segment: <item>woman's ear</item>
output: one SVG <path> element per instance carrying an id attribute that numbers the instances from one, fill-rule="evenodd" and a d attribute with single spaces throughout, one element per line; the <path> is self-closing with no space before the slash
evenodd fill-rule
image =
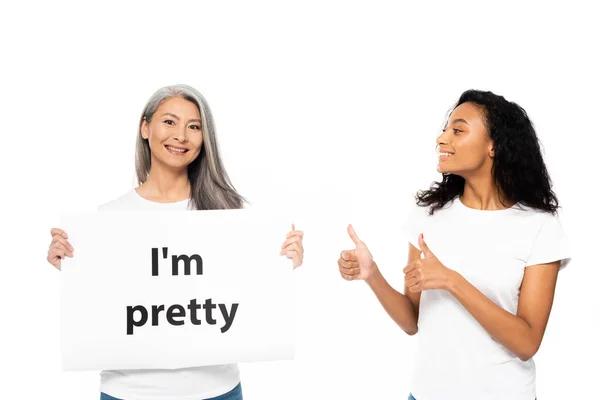
<path id="1" fill-rule="evenodd" d="M 141 129 L 140 128 L 142 138 L 147 140 L 149 138 L 148 129 L 148 123 L 145 117 L 144 117 L 142 122 Z"/>

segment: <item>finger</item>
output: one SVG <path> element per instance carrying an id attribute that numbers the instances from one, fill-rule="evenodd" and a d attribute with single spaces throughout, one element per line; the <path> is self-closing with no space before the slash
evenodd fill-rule
<path id="1" fill-rule="evenodd" d="M 416 269 L 414 270 L 409 271 L 411 272 L 406 273 L 404 278 L 405 280 L 406 281 L 410 279 L 412 279 L 418 277 L 418 274 Z"/>
<path id="2" fill-rule="evenodd" d="M 297 252 L 292 250 L 293 251 L 286 251 L 285 253 L 286 257 L 291 259 L 295 257 L 298 253 Z"/>
<path id="3" fill-rule="evenodd" d="M 409 288 L 414 286 L 420 283 L 419 279 L 415 277 L 410 277 L 412 278 L 405 278 L 405 286 Z"/>
<path id="4" fill-rule="evenodd" d="M 294 236 L 287 239 L 286 240 L 282 245 L 282 248 L 284 248 L 288 246 L 293 243 L 300 243 L 301 241 L 301 240 L 298 236 Z"/>
<path id="5" fill-rule="evenodd" d="M 423 278 L 422 269 L 420 268 L 416 268 L 416 269 L 410 272 L 411 277 L 413 277 L 419 280 L 422 280 Z"/>
<path id="6" fill-rule="evenodd" d="M 413 278 L 405 280 L 405 284 L 406 288 L 410 289 L 416 287 L 420 287 L 421 283 L 422 285 L 422 280 L 417 278 Z"/>
<path id="7" fill-rule="evenodd" d="M 66 255 L 70 257 L 73 257 L 74 252 L 72 251 L 67 247 L 63 244 L 59 242 L 55 242 L 50 248 L 51 249 L 60 249 L 65 252 Z"/>
<path id="8" fill-rule="evenodd" d="M 289 238 L 295 236 L 299 236 L 303 240 L 304 232 L 300 230 L 291 230 L 286 236 L 286 238 Z"/>
<path id="9" fill-rule="evenodd" d="M 343 273 L 350 276 L 358 276 L 360 273 L 360 268 L 346 268 L 341 265 L 340 264 L 338 270 L 339 268 L 340 273 Z"/>
<path id="10" fill-rule="evenodd" d="M 293 241 L 286 245 L 284 242 L 285 247 L 282 247 L 281 252 L 280 250 L 280 255 L 284 254 L 285 252 L 290 250 L 294 250 L 302 254 L 304 253 L 304 249 L 301 242 L 299 242 Z"/>
<path id="11" fill-rule="evenodd" d="M 294 249 L 299 250 L 303 249 L 302 243 L 299 241 L 293 241 L 291 242 L 283 245 L 286 247 L 283 247 L 284 250 L 289 249 Z"/>
<path id="12" fill-rule="evenodd" d="M 281 250 L 280 255 L 281 255 L 288 251 L 295 251 L 300 254 L 302 254 L 304 251 L 302 247 L 299 243 L 291 243 L 291 244 L 287 246 Z"/>
<path id="13" fill-rule="evenodd" d="M 420 285 L 418 284 L 409 288 L 409 291 L 414 293 L 421 292 L 422 292 L 422 289 Z"/>
<path id="14" fill-rule="evenodd" d="M 65 254 L 70 257 L 73 257 L 73 252 L 68 249 L 64 244 L 59 242 L 55 242 L 55 243 L 51 245 L 50 251 L 54 249 L 59 249 L 63 251 L 64 253 Z"/>
<path id="15" fill-rule="evenodd" d="M 359 244 L 363 242 L 358 238 L 358 237 L 353 228 L 351 224 L 348 227 L 348 233 L 354 243 L 358 245 Z"/>
<path id="16" fill-rule="evenodd" d="M 353 275 L 350 275 L 343 272 L 340 272 L 340 274 L 344 279 L 349 281 L 357 279 L 357 276 Z"/>
<path id="17" fill-rule="evenodd" d="M 356 261 L 346 261 L 342 259 L 339 259 L 338 262 L 339 265 L 344 268 L 349 269 L 360 268 L 360 264 Z"/>
<path id="18" fill-rule="evenodd" d="M 295 224 L 292 223 L 292 232 L 295 231 Z"/>
<path id="19" fill-rule="evenodd" d="M 59 257 L 55 257 L 48 255 L 47 260 L 50 264 L 56 268 L 56 269 L 61 270 L 61 258 Z"/>
<path id="20" fill-rule="evenodd" d="M 62 249 L 53 249 L 49 251 L 48 256 L 51 260 L 56 260 L 54 259 L 59 258 L 61 259 L 65 258 L 65 251 Z"/>
<path id="21" fill-rule="evenodd" d="M 58 228 L 52 228 L 50 234 L 51 232 L 51 236 L 60 235 L 65 238 L 68 238 L 68 236 L 66 232 Z"/>
<path id="22" fill-rule="evenodd" d="M 356 261 L 357 259 L 355 254 L 355 250 L 346 250 L 341 252 L 341 258 L 346 261 Z"/>
<path id="23" fill-rule="evenodd" d="M 343 261 L 340 263 L 337 264 L 347 272 L 354 271 L 360 271 L 360 266 L 357 264 L 351 263 L 353 264 L 347 264 Z"/>
<path id="24" fill-rule="evenodd" d="M 54 236 L 51 242 L 51 246 L 55 243 L 60 243 L 64 245 L 65 247 L 71 251 L 75 251 L 74 250 L 72 246 L 69 242 L 68 240 L 67 240 L 63 237 L 59 235 L 55 235 L 57 236 Z"/>
<path id="25" fill-rule="evenodd" d="M 416 279 L 418 280 L 411 281 L 409 286 L 408 284 L 407 286 L 410 292 L 420 292 L 424 290 L 424 286 L 423 288 L 424 282 L 420 279 Z"/>
<path id="26" fill-rule="evenodd" d="M 50 249 L 58 245 L 64 246 L 63 247 L 67 250 L 72 251 L 74 250 L 70 243 L 64 238 L 57 235 L 52 240 L 50 243 L 50 246 L 48 246 L 48 249 Z"/>
<path id="27" fill-rule="evenodd" d="M 353 271 L 357 270 L 360 271 L 360 266 L 358 262 L 347 262 L 340 258 L 339 260 L 338 258 L 338 264 L 340 268 L 342 268 L 346 271 Z"/>
<path id="28" fill-rule="evenodd" d="M 419 265 L 419 261 L 415 261 L 409 264 L 403 269 L 403 273 L 407 274 L 408 273 L 413 270 Z"/>
<path id="29" fill-rule="evenodd" d="M 56 261 L 61 258 L 59 257 L 57 257 L 52 254 L 49 252 L 47 256 L 47 260 L 50 264 L 55 265 Z"/>
<path id="30" fill-rule="evenodd" d="M 284 251 L 294 250 L 300 253 L 304 251 L 303 248 L 300 243 L 298 243 L 294 242 L 286 246 L 282 251 L 286 252 Z"/>
<path id="31" fill-rule="evenodd" d="M 419 236 L 418 242 L 419 246 L 425 257 L 428 257 L 433 255 L 429 248 L 425 242 L 423 233 L 422 232 Z"/>

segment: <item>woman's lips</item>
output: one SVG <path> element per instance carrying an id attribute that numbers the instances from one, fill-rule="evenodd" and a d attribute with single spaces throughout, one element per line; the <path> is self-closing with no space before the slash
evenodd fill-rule
<path id="1" fill-rule="evenodd" d="M 182 150 L 181 148 L 177 148 L 173 146 L 167 145 L 165 145 L 165 147 L 169 153 L 173 154 L 174 155 L 181 156 L 187 153 L 188 149 L 184 149 L 184 151 L 180 151 Z"/>

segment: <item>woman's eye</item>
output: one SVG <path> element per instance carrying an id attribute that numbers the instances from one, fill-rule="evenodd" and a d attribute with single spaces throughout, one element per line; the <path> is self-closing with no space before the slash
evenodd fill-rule
<path id="1" fill-rule="evenodd" d="M 171 125 L 175 123 L 171 120 L 165 120 L 164 122 L 169 125 Z"/>
<path id="2" fill-rule="evenodd" d="M 195 130 L 200 130 L 200 126 L 196 125 L 192 125 L 189 127 Z"/>
<path id="3" fill-rule="evenodd" d="M 455 134 L 459 134 L 457 133 L 461 132 L 463 131 L 455 128 L 453 130 Z"/>

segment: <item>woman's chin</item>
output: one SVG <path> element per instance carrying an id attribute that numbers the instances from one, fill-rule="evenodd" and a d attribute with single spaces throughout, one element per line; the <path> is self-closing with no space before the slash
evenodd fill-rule
<path id="1" fill-rule="evenodd" d="M 189 163 L 188 160 L 172 160 L 166 159 L 168 160 L 162 159 L 164 160 L 161 160 L 163 165 L 167 168 L 176 170 L 179 169 L 186 169 Z"/>
<path id="2" fill-rule="evenodd" d="M 453 173 L 455 172 L 451 169 L 446 167 L 447 166 L 442 165 L 438 165 L 437 168 L 437 172 L 442 174 L 446 174 Z"/>

